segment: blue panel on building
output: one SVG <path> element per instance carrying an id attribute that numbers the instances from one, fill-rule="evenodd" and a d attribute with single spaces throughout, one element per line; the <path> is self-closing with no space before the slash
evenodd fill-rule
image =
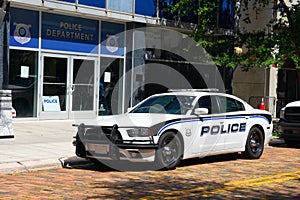
<path id="1" fill-rule="evenodd" d="M 75 3 L 75 0 L 60 0 L 58 1 L 63 1 L 73 3 Z"/>
<path id="2" fill-rule="evenodd" d="M 78 52 L 93 53 L 98 53 L 98 43 L 99 22 L 94 20 L 90 20 L 81 18 L 67 16 L 47 13 L 42 13 L 42 48 L 46 49 L 57 50 Z"/>
<path id="3" fill-rule="evenodd" d="M 114 55 L 123 56 L 124 54 L 124 37 L 125 25 L 123 24 L 114 23 L 106 22 L 102 22 L 101 25 L 101 54 Z"/>
<path id="4" fill-rule="evenodd" d="M 11 8 L 11 14 L 10 35 L 10 46 L 14 46 L 32 48 L 38 48 L 39 22 L 39 12 L 35 11 L 28 10 L 15 8 Z"/>
<path id="5" fill-rule="evenodd" d="M 106 8 L 106 0 L 78 0 L 78 4 L 86 5 L 91 6 L 103 8 Z"/>
<path id="6" fill-rule="evenodd" d="M 138 14 L 148 16 L 155 17 L 156 15 L 156 1 L 152 0 L 135 0 L 135 13 Z"/>

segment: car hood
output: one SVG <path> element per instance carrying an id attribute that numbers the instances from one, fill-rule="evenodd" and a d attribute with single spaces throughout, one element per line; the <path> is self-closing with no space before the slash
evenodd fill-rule
<path id="1" fill-rule="evenodd" d="M 86 122 L 85 125 L 108 126 L 112 126 L 116 124 L 120 127 L 150 127 L 157 124 L 171 120 L 177 119 L 181 119 L 186 118 L 192 116 L 180 115 L 161 114 L 157 113 L 127 113 L 125 114 L 120 115 L 102 116 L 96 118 L 96 119 Z"/>
<path id="2" fill-rule="evenodd" d="M 300 107 L 300 101 L 293 101 L 295 102 L 291 102 L 286 105 L 286 107 Z"/>

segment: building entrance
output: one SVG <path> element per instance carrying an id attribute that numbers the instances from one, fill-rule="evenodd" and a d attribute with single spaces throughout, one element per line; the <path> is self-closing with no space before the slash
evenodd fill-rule
<path id="1" fill-rule="evenodd" d="M 39 109 L 39 119 L 65 119 L 88 118 L 95 118 L 97 114 L 96 103 L 96 91 L 98 88 L 95 83 L 96 83 L 95 73 L 96 69 L 96 58 L 79 57 L 75 56 L 69 56 L 49 54 L 42 54 L 41 79 L 41 84 L 39 92 L 39 99 L 40 104 Z"/>

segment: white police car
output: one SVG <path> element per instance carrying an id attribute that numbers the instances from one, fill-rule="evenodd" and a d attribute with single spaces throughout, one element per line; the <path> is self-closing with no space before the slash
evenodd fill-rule
<path id="1" fill-rule="evenodd" d="M 141 102 L 126 113 L 121 115 L 103 116 L 84 124 L 78 125 L 78 130 L 74 144 L 76 147 L 76 155 L 83 158 L 105 160 L 155 161 L 157 168 L 173 169 L 178 165 L 181 159 L 184 159 L 236 152 L 243 152 L 248 158 L 257 159 L 262 155 L 264 148 L 271 138 L 273 126 L 271 115 L 269 112 L 252 108 L 248 103 L 234 96 L 216 92 L 207 92 L 200 90 L 180 90 L 151 96 Z"/>

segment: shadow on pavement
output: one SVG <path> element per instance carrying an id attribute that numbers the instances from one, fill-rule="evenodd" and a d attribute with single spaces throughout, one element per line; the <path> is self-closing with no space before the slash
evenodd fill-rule
<path id="1" fill-rule="evenodd" d="M 149 162 L 143 163 L 139 162 L 119 161 L 105 161 L 101 162 L 95 159 L 91 160 L 81 158 L 74 156 L 75 157 L 70 157 L 61 161 L 63 168 L 72 169 L 89 170 L 102 172 L 121 171 L 136 171 L 134 172 L 143 171 L 153 171 L 153 170 L 157 171 L 155 167 L 154 163 Z M 185 167 L 190 166 L 201 164 L 215 163 L 219 162 L 230 161 L 240 159 L 245 159 L 242 154 L 238 153 L 232 153 L 230 154 L 225 154 L 213 156 L 209 156 L 202 158 L 195 158 L 184 160 L 182 160 L 177 168 Z M 300 146 L 296 147 L 288 147 L 282 138 L 275 138 L 270 141 L 269 146 L 273 147 L 288 148 L 300 148 Z M 116 167 L 110 167 L 114 165 Z"/>
<path id="2" fill-rule="evenodd" d="M 141 163 L 137 162 L 121 161 L 113 161 L 113 164 L 107 163 L 106 164 L 107 160 L 103 163 L 97 160 L 91 160 L 79 158 L 75 156 L 74 156 L 61 161 L 63 168 L 70 169 L 90 170 L 95 171 L 103 172 L 120 171 L 132 171 L 136 172 L 143 171 L 152 171 L 156 169 L 154 163 L 150 162 Z M 202 158 L 196 158 L 184 160 L 183 159 L 177 168 L 196 165 L 201 164 L 213 163 L 234 160 L 240 158 L 240 155 L 236 153 L 232 154 L 227 154 L 215 156 L 210 156 Z M 123 170 L 118 170 L 108 166 L 122 166 L 117 168 Z"/>
<path id="3" fill-rule="evenodd" d="M 277 138 L 272 138 L 270 142 L 269 141 L 269 146 L 274 147 L 293 148 L 300 148 L 300 142 L 298 145 L 294 146 L 289 146 L 285 143 L 284 139 L 283 139 L 279 137 Z"/>

